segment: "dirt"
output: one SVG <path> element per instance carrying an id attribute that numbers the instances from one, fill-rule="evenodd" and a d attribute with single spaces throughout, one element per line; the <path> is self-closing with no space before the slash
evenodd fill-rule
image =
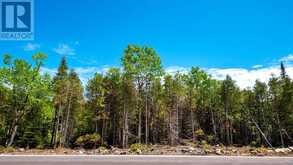
<path id="1" fill-rule="evenodd" d="M 134 152 L 130 149 L 124 149 L 113 147 L 106 148 L 102 147 L 95 149 L 88 150 L 82 149 L 69 149 L 65 148 L 51 149 L 25 149 L 21 148 L 13 149 L 3 149 L 0 151 L 0 155 L 215 155 L 238 156 L 293 156 L 293 147 L 285 148 L 281 148 L 273 149 L 262 147 L 257 148 L 255 147 L 233 147 L 235 146 L 228 147 L 217 145 L 214 146 L 206 145 L 201 146 L 189 145 L 170 146 L 164 145 L 149 145 L 147 150 L 142 151 L 138 149 Z"/>

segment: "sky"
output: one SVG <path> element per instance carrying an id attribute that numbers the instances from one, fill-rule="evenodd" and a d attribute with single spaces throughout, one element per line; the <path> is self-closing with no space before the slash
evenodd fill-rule
<path id="1" fill-rule="evenodd" d="M 281 60 L 286 62 L 288 74 L 293 76 L 293 68 L 290 63 L 293 59 L 293 1 L 289 0 L 276 1 L 272 0 L 247 0 L 243 1 L 227 0 L 131 0 L 74 0 L 70 1 L 64 0 L 35 0 L 35 41 L 0 41 L 0 54 L 9 53 L 16 57 L 30 60 L 32 55 L 38 52 L 43 52 L 49 55 L 43 70 L 52 73 L 56 70 L 63 55 L 67 56 L 70 67 L 76 69 L 84 83 L 96 72 L 104 72 L 111 66 L 120 67 L 124 49 L 130 44 L 138 44 L 153 47 L 162 58 L 163 66 L 168 72 L 186 71 L 192 66 L 198 66 L 204 69 L 215 78 L 223 79 L 227 73 L 234 78 L 239 86 L 243 88 L 253 86 L 255 80 L 267 81 L 272 73 L 279 74 L 278 66 Z"/>

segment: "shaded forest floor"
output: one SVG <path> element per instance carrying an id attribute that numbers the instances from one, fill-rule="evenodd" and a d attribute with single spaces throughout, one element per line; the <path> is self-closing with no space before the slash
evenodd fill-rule
<path id="1" fill-rule="evenodd" d="M 51 149 L 35 149 L 13 148 L 4 148 L 0 149 L 0 155 L 209 155 L 242 156 L 293 156 L 293 147 L 283 148 L 277 148 L 273 149 L 262 147 L 249 147 L 251 146 L 239 147 L 231 146 L 229 147 L 217 145 L 213 146 L 209 145 L 184 145 L 174 146 L 162 145 L 149 145 L 147 146 L 134 148 L 124 149 L 113 147 L 108 148 L 102 147 L 95 149 L 88 150 L 82 149 L 69 149 L 65 148 Z"/>

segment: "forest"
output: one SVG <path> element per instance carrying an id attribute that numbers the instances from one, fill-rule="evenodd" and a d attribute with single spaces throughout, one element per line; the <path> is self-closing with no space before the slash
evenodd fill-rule
<path id="1" fill-rule="evenodd" d="M 96 73 L 88 80 L 87 84 L 83 85 L 77 73 L 69 67 L 65 56 L 62 58 L 56 75 L 52 76 L 41 71 L 47 57 L 45 53 L 38 53 L 32 56 L 32 62 L 5 54 L 3 58 L 3 64 L 0 68 L 0 146 L 10 147 L 37 148 L 41 149 L 62 147 L 67 148 L 81 147 L 86 148 L 95 148 L 101 146 L 112 146 L 127 148 L 132 144 L 160 144 L 177 146 L 187 139 L 194 142 L 205 141 L 211 145 L 220 144 L 227 146 L 251 146 L 285 147 L 293 144 L 293 81 L 286 73 L 286 69 L 283 63 L 280 63 L 280 75 L 272 75 L 268 83 L 256 81 L 254 87 L 243 89 L 238 87 L 232 77 L 228 76 L 223 80 L 216 80 L 199 67 L 193 67 L 186 73 L 169 74 L 165 71 L 158 53 L 152 47 L 137 45 L 128 45 L 125 50 L 121 59 L 121 67 L 111 68 L 105 73 Z"/>

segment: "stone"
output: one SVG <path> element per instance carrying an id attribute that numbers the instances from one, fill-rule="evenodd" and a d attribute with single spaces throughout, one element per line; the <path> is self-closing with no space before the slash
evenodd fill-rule
<path id="1" fill-rule="evenodd" d="M 140 149 L 137 149 L 136 154 L 140 154 L 138 155 L 142 154 L 142 151 Z"/>
<path id="2" fill-rule="evenodd" d="M 266 156 L 266 154 L 264 153 L 257 153 L 256 156 Z"/>
<path id="3" fill-rule="evenodd" d="M 289 148 L 278 148 L 274 150 L 276 151 L 274 152 L 281 153 L 287 153 L 291 151 Z"/>
<path id="4" fill-rule="evenodd" d="M 120 155 L 127 155 L 127 151 L 122 151 L 121 150 Z"/>
<path id="5" fill-rule="evenodd" d="M 20 152 L 24 152 L 26 150 L 24 148 L 20 148 L 18 149 Z"/>
<path id="6" fill-rule="evenodd" d="M 181 151 L 183 153 L 188 153 L 190 151 L 186 148 L 182 148 Z"/>
<path id="7" fill-rule="evenodd" d="M 215 152 L 217 155 L 222 155 L 222 153 L 221 149 L 217 148 Z"/>
<path id="8" fill-rule="evenodd" d="M 122 153 L 120 151 L 116 150 L 112 153 L 115 155 L 120 155 Z"/>
<path id="9" fill-rule="evenodd" d="M 258 154 L 257 150 L 252 150 L 249 152 L 253 155 L 257 155 Z"/>

